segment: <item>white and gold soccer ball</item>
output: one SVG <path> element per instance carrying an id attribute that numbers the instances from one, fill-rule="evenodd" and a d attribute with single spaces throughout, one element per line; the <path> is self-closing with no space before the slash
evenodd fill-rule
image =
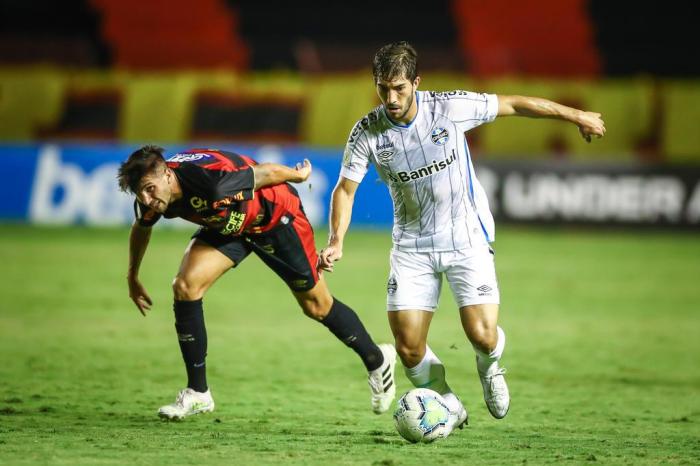
<path id="1" fill-rule="evenodd" d="M 423 442 L 428 443 L 446 437 L 450 434 L 450 413 L 446 402 L 442 396 L 433 390 L 422 388 L 415 388 L 404 394 L 398 401 L 393 417 L 397 431 L 403 438 L 413 443 Z"/>

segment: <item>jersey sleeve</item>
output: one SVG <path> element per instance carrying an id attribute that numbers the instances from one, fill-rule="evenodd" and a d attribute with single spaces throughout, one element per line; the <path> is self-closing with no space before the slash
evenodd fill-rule
<path id="1" fill-rule="evenodd" d="M 371 151 L 367 133 L 361 122 L 358 122 L 353 128 L 346 144 L 343 156 L 342 166 L 340 172 L 340 176 L 347 178 L 355 182 L 360 183 L 367 172 L 369 167 Z"/>
<path id="2" fill-rule="evenodd" d="M 244 201 L 254 199 L 254 194 L 255 180 L 253 168 L 250 166 L 246 166 L 234 171 L 215 171 L 210 174 L 215 187 L 212 193 L 213 200 L 217 200 L 228 199 L 236 201 Z"/>
<path id="3" fill-rule="evenodd" d="M 137 199 L 134 202 L 134 210 L 136 222 L 143 227 L 151 227 L 160 219 L 161 215 L 159 213 L 145 205 L 140 203 Z"/>
<path id="4" fill-rule="evenodd" d="M 433 93 L 437 105 L 442 106 L 442 112 L 446 114 L 453 122 L 463 124 L 468 129 L 474 128 L 484 123 L 493 121 L 496 117 L 498 113 L 498 99 L 496 94 L 477 93 L 469 91 L 458 90 L 450 92 Z"/>

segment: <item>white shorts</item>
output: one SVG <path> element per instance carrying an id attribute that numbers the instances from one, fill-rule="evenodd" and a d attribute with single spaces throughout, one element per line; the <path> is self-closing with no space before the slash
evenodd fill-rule
<path id="1" fill-rule="evenodd" d="M 433 311 L 437 308 L 441 290 L 443 272 L 446 277 L 458 307 L 479 304 L 500 304 L 500 296 L 496 277 L 493 251 L 488 245 L 470 249 L 442 252 L 407 252 L 392 250 L 390 256 L 390 273 L 387 285 L 387 311 L 406 310 L 418 310 Z"/>

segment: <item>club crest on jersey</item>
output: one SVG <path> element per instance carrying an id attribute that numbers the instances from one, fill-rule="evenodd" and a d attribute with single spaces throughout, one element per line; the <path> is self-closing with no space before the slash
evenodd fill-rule
<path id="1" fill-rule="evenodd" d="M 387 292 L 389 295 L 393 295 L 396 293 L 398 286 L 397 281 L 395 277 L 391 276 L 388 281 L 387 284 Z"/>
<path id="2" fill-rule="evenodd" d="M 213 157 L 209 154 L 203 153 L 182 153 L 180 154 L 176 154 L 165 161 L 170 162 L 190 162 L 198 160 L 210 158 Z"/>
<path id="3" fill-rule="evenodd" d="M 444 128 L 440 127 L 436 127 L 431 133 L 431 139 L 434 144 L 439 145 L 444 145 L 448 141 L 449 137 L 449 132 Z"/>

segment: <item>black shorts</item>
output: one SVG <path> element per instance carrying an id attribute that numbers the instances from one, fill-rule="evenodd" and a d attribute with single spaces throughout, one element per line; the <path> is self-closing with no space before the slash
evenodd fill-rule
<path id="1" fill-rule="evenodd" d="M 226 236 L 205 228 L 200 228 L 192 237 L 200 240 L 212 246 L 229 258 L 234 262 L 234 267 L 238 266 L 252 251 L 284 281 L 294 291 L 307 291 L 313 288 L 318 281 L 319 277 L 316 268 L 318 257 L 316 252 L 312 226 L 302 213 L 296 217 L 286 214 L 280 223 L 267 232 L 256 234 L 246 234 L 239 236 Z"/>

